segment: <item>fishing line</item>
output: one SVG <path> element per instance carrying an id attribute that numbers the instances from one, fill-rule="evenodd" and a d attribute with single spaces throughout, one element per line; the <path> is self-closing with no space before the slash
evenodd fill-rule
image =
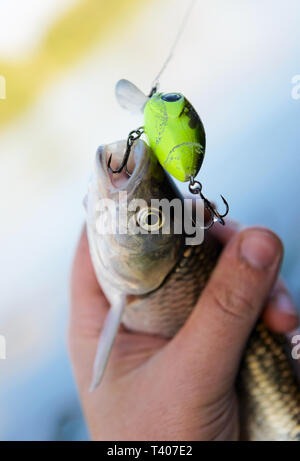
<path id="1" fill-rule="evenodd" d="M 186 28 L 189 18 L 197 0 L 191 0 L 178 31 L 172 46 L 168 55 L 161 69 L 154 80 L 152 84 L 152 91 L 157 88 L 159 84 L 159 80 L 161 76 L 166 69 L 167 67 L 174 55 L 174 53 L 181 37 Z"/>

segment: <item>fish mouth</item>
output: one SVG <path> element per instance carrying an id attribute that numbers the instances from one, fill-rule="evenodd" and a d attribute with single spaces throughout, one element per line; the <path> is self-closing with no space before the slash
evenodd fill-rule
<path id="1" fill-rule="evenodd" d="M 125 191 L 129 194 L 134 192 L 144 176 L 150 165 L 150 154 L 148 146 L 140 139 L 133 144 L 127 164 L 120 173 L 115 173 L 112 171 L 118 168 L 122 162 L 126 149 L 128 143 L 124 140 L 107 145 L 100 146 L 97 151 L 96 160 L 96 171 L 99 181 L 99 187 L 103 195 L 103 196 L 113 198 L 118 192 Z M 111 157 L 111 163 L 109 168 L 109 160 Z"/>
<path id="2" fill-rule="evenodd" d="M 123 160 L 122 155 L 115 155 L 107 149 L 108 152 L 105 153 L 105 158 L 109 175 L 111 182 L 112 186 L 113 186 L 117 189 L 119 189 L 126 185 L 130 178 L 134 172 L 136 165 L 136 163 L 134 155 L 129 155 L 127 163 L 120 172 L 115 172 L 119 168 L 121 163 Z M 118 149 L 118 154 L 122 154 L 123 148 Z M 110 166 L 108 166 L 109 160 L 111 161 Z M 125 149 L 124 151 L 124 157 L 125 155 Z"/>

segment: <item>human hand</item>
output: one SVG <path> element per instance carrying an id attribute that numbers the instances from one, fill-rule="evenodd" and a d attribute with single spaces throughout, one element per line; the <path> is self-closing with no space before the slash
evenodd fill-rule
<path id="1" fill-rule="evenodd" d="M 192 314 L 177 335 L 170 341 L 150 335 L 131 333 L 122 328 L 119 333 L 100 387 L 94 393 L 89 392 L 93 363 L 99 336 L 109 305 L 96 279 L 89 254 L 86 232 L 81 236 L 74 263 L 72 278 L 72 301 L 69 337 L 70 350 L 76 379 L 86 419 L 93 439 L 104 440 L 231 440 L 239 439 L 238 414 L 238 403 L 234 388 L 240 361 L 247 339 L 258 318 L 262 314 L 265 323 L 275 331 L 284 333 L 297 328 L 298 319 L 295 307 L 282 282 L 276 282 L 283 253 L 283 247 L 277 236 L 265 229 L 255 228 L 238 231 L 230 224 L 220 232 L 215 228 L 225 247 L 216 267 Z"/>

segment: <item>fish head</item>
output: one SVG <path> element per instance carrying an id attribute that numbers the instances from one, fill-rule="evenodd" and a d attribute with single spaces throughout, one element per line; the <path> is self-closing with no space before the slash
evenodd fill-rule
<path id="1" fill-rule="evenodd" d="M 183 217 L 171 212 L 167 217 L 164 213 L 163 208 L 153 206 L 153 200 L 166 200 L 171 201 L 176 198 L 181 204 L 181 198 L 172 181 L 160 165 L 149 146 L 143 141 L 139 139 L 133 144 L 127 167 L 129 172 L 124 168 L 121 174 L 114 174 L 107 166 L 110 155 L 112 159 L 111 167 L 115 168 L 121 163 L 126 147 L 126 141 L 121 141 L 107 145 L 100 146 L 97 152 L 94 173 L 90 183 L 87 199 L 87 226 L 90 250 L 96 274 L 100 283 L 107 282 L 109 286 L 127 294 L 139 295 L 148 293 L 159 287 L 167 276 L 172 270 L 180 257 L 184 239 L 182 233 L 175 233 L 176 225 L 175 221 Z M 169 220 L 166 233 L 166 219 Z"/>

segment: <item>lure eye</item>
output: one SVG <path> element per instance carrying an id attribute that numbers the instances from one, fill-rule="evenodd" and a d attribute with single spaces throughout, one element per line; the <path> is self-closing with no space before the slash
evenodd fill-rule
<path id="1" fill-rule="evenodd" d="M 148 232 L 153 232 L 157 231 L 163 226 L 164 222 L 164 217 L 162 213 L 159 209 L 154 208 L 150 208 L 146 207 L 148 208 L 143 208 L 137 213 L 136 218 L 137 224 L 143 229 Z"/>
<path id="2" fill-rule="evenodd" d="M 169 102 L 175 102 L 181 99 L 181 95 L 176 93 L 169 93 L 164 95 L 163 94 L 162 98 L 164 101 Z"/>

